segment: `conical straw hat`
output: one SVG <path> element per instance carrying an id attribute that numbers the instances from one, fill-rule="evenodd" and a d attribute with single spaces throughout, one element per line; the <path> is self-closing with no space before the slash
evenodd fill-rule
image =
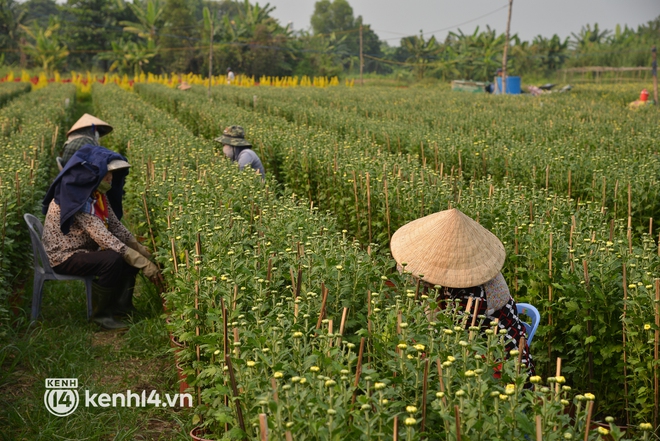
<path id="1" fill-rule="evenodd" d="M 185 81 L 183 81 L 178 87 L 179 90 L 183 90 L 183 91 L 191 89 L 191 86 Z"/>
<path id="2" fill-rule="evenodd" d="M 101 137 L 111 132 L 114 129 L 109 124 L 89 114 L 85 113 L 71 128 L 67 133 L 67 137 L 73 132 L 80 129 L 94 126 L 98 131 Z"/>
<path id="3" fill-rule="evenodd" d="M 496 236 L 475 221 L 456 209 L 451 209 L 426 216 L 408 223 L 397 230 L 391 238 L 391 251 L 396 262 L 400 264 L 406 263 L 405 270 L 416 276 L 423 275 L 422 280 L 432 284 L 455 288 L 464 288 L 478 286 L 494 278 L 502 268 L 505 258 L 504 246 Z"/>

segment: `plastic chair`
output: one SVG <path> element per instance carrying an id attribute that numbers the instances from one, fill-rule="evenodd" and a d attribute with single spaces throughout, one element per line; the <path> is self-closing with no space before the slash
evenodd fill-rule
<path id="1" fill-rule="evenodd" d="M 532 341 L 534 335 L 538 327 L 540 320 L 540 314 L 538 310 L 533 305 L 525 303 L 517 303 L 517 311 L 519 315 L 524 314 L 531 318 L 531 325 L 525 322 L 522 323 L 525 325 L 527 336 L 527 342 L 529 346 Z"/>
<path id="2" fill-rule="evenodd" d="M 64 275 L 56 273 L 52 268 L 50 264 L 41 239 L 43 232 L 43 226 L 39 219 L 32 214 L 26 213 L 24 218 L 29 228 L 32 245 L 34 264 L 34 272 L 33 293 L 31 315 L 31 320 L 36 320 L 39 315 L 43 296 L 43 285 L 46 280 L 80 280 L 84 281 L 86 287 L 87 303 L 87 318 L 90 319 L 92 312 L 92 276 L 85 277 L 81 276 Z"/>

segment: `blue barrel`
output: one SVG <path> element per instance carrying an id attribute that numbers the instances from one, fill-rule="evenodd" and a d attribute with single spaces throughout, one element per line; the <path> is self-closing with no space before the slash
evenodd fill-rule
<path id="1" fill-rule="evenodd" d="M 521 76 L 508 76 L 506 80 L 506 94 L 521 94 Z M 502 87 L 502 77 L 497 77 L 498 93 L 501 93 Z"/>

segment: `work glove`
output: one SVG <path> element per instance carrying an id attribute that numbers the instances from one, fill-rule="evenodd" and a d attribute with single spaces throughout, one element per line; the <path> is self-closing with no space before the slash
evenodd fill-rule
<path id="1" fill-rule="evenodd" d="M 126 242 L 127 247 L 128 246 L 138 252 L 148 259 L 149 259 L 153 258 L 151 254 L 146 247 L 141 244 L 133 237 Z"/>
<path id="2" fill-rule="evenodd" d="M 137 251 L 131 248 L 127 248 L 126 252 L 123 256 L 125 261 L 130 265 L 136 268 L 142 269 L 144 275 L 148 278 L 162 291 L 163 285 L 163 278 L 157 266 Z"/>

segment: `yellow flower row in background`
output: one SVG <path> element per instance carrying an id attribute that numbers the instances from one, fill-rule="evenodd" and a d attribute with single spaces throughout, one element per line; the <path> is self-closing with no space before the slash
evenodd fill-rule
<path id="1" fill-rule="evenodd" d="M 44 71 L 37 76 L 31 77 L 27 71 L 22 70 L 20 78 L 14 76 L 13 71 L 1 78 L 0 82 L 31 82 L 34 90 L 44 87 L 52 82 L 63 83 L 70 82 L 76 85 L 79 92 L 84 93 L 90 92 L 92 84 L 98 82 L 103 84 L 114 83 L 127 90 L 132 90 L 134 83 L 151 83 L 162 84 L 173 88 L 184 82 L 193 85 L 209 86 L 209 79 L 197 74 L 169 74 L 158 75 L 142 73 L 131 78 L 127 75 L 109 74 L 100 75 L 89 72 L 84 74 L 72 71 L 69 78 L 64 78 L 57 72 L 49 79 Z M 280 77 L 262 76 L 257 83 L 253 76 L 237 75 L 230 84 L 224 76 L 211 76 L 211 86 L 226 85 L 245 87 L 261 86 L 282 87 L 318 87 L 322 88 L 340 85 L 338 77 L 311 77 L 306 76 Z M 354 84 L 354 80 L 346 80 L 345 85 L 351 88 Z"/>

